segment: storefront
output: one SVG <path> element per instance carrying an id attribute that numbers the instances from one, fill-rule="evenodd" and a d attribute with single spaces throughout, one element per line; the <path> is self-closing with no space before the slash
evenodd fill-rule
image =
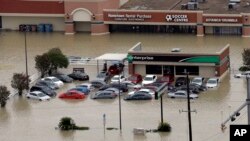
<path id="1" fill-rule="evenodd" d="M 148 32 L 155 33 L 153 32 L 160 33 L 180 33 L 195 34 L 198 36 L 203 36 L 204 34 L 225 35 L 241 35 L 244 37 L 250 36 L 250 20 L 247 19 L 250 18 L 250 15 L 245 13 L 237 14 L 204 14 L 203 11 L 190 11 L 170 10 L 172 11 L 166 10 L 135 10 L 113 9 L 108 9 L 103 11 L 104 24 L 109 25 L 109 32 Z"/>
<path id="2" fill-rule="evenodd" d="M 207 78 L 212 77 L 220 77 L 224 75 L 228 70 L 230 62 L 229 61 L 229 45 L 227 45 L 218 52 L 214 53 L 207 53 L 203 52 L 199 53 L 172 52 L 161 53 L 159 52 L 149 52 L 143 51 L 141 45 L 138 44 L 131 49 L 128 53 L 129 69 L 129 74 L 138 73 L 142 75 L 151 74 L 159 75 L 172 74 L 176 76 L 180 76 L 184 75 L 184 72 L 188 72 L 192 76 L 202 76 Z"/>
<path id="3" fill-rule="evenodd" d="M 177 11 L 157 10 L 104 10 L 104 22 L 105 24 L 109 24 L 109 28 L 110 32 L 146 32 L 167 33 L 187 33 L 196 34 L 197 32 L 197 17 L 199 16 L 200 12 L 188 11 L 182 12 L 184 11 Z"/>
<path id="4" fill-rule="evenodd" d="M 242 15 L 220 15 L 218 14 L 214 15 L 208 14 L 203 14 L 203 23 L 205 30 L 205 34 L 223 35 L 242 35 Z"/>

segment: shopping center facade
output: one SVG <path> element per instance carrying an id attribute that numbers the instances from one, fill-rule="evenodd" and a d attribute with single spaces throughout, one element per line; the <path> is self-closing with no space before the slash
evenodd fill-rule
<path id="1" fill-rule="evenodd" d="M 48 23 L 53 25 L 53 31 L 63 31 L 67 34 L 73 34 L 76 32 L 88 32 L 94 35 L 107 34 L 111 32 L 121 31 L 138 32 L 150 32 L 173 33 L 184 33 L 193 34 L 199 36 L 203 36 L 207 34 L 219 34 L 240 35 L 244 37 L 250 37 L 250 13 L 228 14 L 222 14 L 218 13 L 216 14 L 206 13 L 201 10 L 148 10 L 126 9 L 120 8 L 121 6 L 120 1 L 116 0 L 96 0 L 66 1 L 27 1 L 15 0 L 11 1 L 5 0 L 0 0 L 0 28 L 4 29 L 19 30 L 21 24 L 33 24 Z"/>

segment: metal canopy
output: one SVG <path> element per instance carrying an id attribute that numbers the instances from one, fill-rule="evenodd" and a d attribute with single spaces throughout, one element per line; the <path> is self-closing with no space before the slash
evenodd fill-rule
<path id="1" fill-rule="evenodd" d="M 127 52 L 126 54 L 124 53 L 107 53 L 100 56 L 95 58 L 97 60 L 112 61 L 124 61 L 127 57 Z"/>

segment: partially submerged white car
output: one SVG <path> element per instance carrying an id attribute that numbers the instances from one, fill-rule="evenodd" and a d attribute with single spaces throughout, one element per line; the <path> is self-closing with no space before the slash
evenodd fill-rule
<path id="1" fill-rule="evenodd" d="M 25 96 L 29 99 L 33 99 L 41 101 L 48 100 L 50 99 L 50 97 L 42 92 L 38 91 L 33 91 L 31 92 L 30 92 Z"/>
<path id="2" fill-rule="evenodd" d="M 218 87 L 219 83 L 219 79 L 217 78 L 210 78 L 207 80 L 206 87 L 209 88 L 214 88 Z"/>
<path id="3" fill-rule="evenodd" d="M 235 78 L 246 78 L 246 76 L 250 75 L 250 71 L 244 71 L 246 72 L 242 72 L 234 75 Z"/>

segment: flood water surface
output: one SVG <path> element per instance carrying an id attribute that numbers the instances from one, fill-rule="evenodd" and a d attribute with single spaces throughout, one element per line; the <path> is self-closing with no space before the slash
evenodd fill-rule
<path id="1" fill-rule="evenodd" d="M 149 132 L 144 135 L 133 135 L 133 128 L 155 129 L 161 120 L 159 100 L 141 101 L 125 101 L 121 98 L 121 111 L 122 131 L 116 130 L 104 130 L 103 121 L 103 114 L 106 114 L 106 127 L 110 127 L 119 128 L 119 102 L 118 98 L 111 100 L 94 100 L 90 98 L 94 91 L 85 100 L 62 100 L 57 97 L 48 101 L 40 102 L 26 99 L 25 96 L 21 97 L 16 95 L 10 98 L 5 108 L 0 108 L 0 141 L 11 141 L 15 140 L 22 141 L 78 141 L 82 140 L 103 141 L 129 141 L 133 140 L 140 141 L 183 141 L 188 140 L 188 124 L 187 113 L 182 111 L 186 111 L 187 107 L 187 101 L 183 99 L 169 99 L 165 94 L 163 97 L 163 105 L 164 121 L 169 122 L 173 130 L 169 133 L 155 133 Z M 92 36 L 88 34 L 80 33 L 73 36 L 67 36 L 62 33 L 53 33 L 49 34 L 39 33 L 27 33 L 28 71 L 30 75 L 36 74 L 34 57 L 47 51 L 51 48 L 58 47 L 68 56 L 81 56 L 94 58 L 105 53 L 126 53 L 132 46 L 138 42 L 142 42 L 143 47 L 148 50 L 159 51 L 169 49 L 176 47 L 191 51 L 197 48 L 204 49 L 204 52 L 230 44 L 230 51 L 231 69 L 229 73 L 220 84 L 219 88 L 205 92 L 200 94 L 198 100 L 191 100 L 191 108 L 197 112 L 192 113 L 192 118 L 193 140 L 198 141 L 229 141 L 229 124 L 224 132 L 221 131 L 220 124 L 236 109 L 246 100 L 246 80 L 233 78 L 233 74 L 237 72 L 238 67 L 242 64 L 241 52 L 250 45 L 250 39 L 237 36 L 211 36 L 197 37 L 193 35 L 142 34 L 130 33 L 118 33 L 101 36 Z M 13 94 L 14 92 L 10 86 L 12 74 L 16 72 L 25 72 L 24 37 L 24 33 L 14 32 L 0 32 L 0 85 L 6 85 Z M 72 117 L 77 125 L 90 127 L 90 129 L 85 131 L 60 131 L 56 129 L 60 119 L 66 116 Z M 247 124 L 247 118 L 246 109 L 243 109 L 240 116 L 232 124 Z M 85 67 L 88 74 L 93 78 L 96 74 L 96 66 L 90 65 Z M 56 92 L 59 94 L 79 84 L 80 82 L 65 84 L 65 86 Z M 66 70 L 67 73 L 72 70 Z"/>

